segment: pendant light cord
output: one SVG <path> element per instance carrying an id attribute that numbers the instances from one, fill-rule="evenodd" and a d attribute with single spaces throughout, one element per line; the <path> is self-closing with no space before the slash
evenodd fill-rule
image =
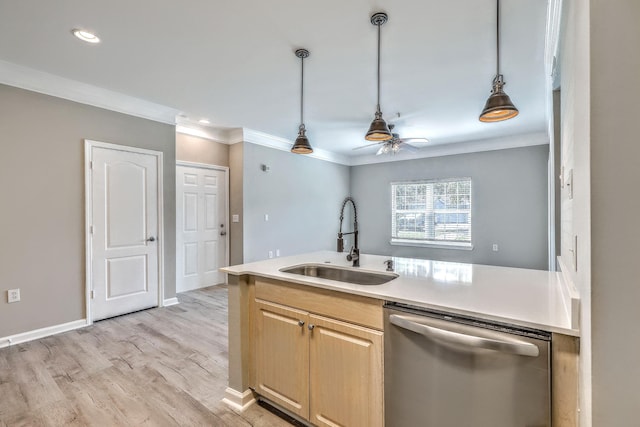
<path id="1" fill-rule="evenodd" d="M 303 127 L 304 125 L 303 119 L 304 97 L 304 57 L 301 57 L 301 90 L 300 111 L 300 126 Z"/>
<path id="2" fill-rule="evenodd" d="M 377 108 L 376 112 L 380 112 L 380 62 L 381 40 L 381 25 L 379 22 L 377 25 L 378 29 L 378 33 L 377 54 Z"/>
<path id="3" fill-rule="evenodd" d="M 496 0 L 497 6 L 497 10 L 496 14 L 497 18 L 496 31 L 496 50 L 497 54 L 496 63 L 496 79 L 498 75 L 499 77 L 500 71 L 500 0 Z"/>

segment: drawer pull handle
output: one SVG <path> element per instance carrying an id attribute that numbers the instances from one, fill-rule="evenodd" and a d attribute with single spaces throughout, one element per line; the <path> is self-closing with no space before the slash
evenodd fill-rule
<path id="1" fill-rule="evenodd" d="M 298 326 L 302 327 L 303 325 L 304 327 L 305 322 L 303 320 L 299 320 L 298 322 Z"/>
<path id="2" fill-rule="evenodd" d="M 308 328 L 311 332 L 315 327 L 315 325 L 313 324 L 310 324 L 309 323 Z"/>

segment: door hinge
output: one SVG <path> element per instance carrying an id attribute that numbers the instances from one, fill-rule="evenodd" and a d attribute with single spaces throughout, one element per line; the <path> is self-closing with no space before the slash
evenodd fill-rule
<path id="1" fill-rule="evenodd" d="M 93 161 L 89 161 L 89 169 L 92 170 L 93 170 Z"/>
<path id="2" fill-rule="evenodd" d="M 94 233 L 94 230 L 92 224 L 89 228 L 89 233 L 92 234 Z"/>
<path id="3" fill-rule="evenodd" d="M 94 290 L 91 290 L 90 293 L 90 298 L 93 299 L 95 298 L 95 295 Z"/>

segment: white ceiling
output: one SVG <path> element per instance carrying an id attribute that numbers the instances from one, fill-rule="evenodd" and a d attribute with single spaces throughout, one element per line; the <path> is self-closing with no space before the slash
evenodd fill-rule
<path id="1" fill-rule="evenodd" d="M 299 122 L 300 60 L 293 55 L 296 48 L 304 47 L 312 53 L 305 61 L 305 122 L 312 147 L 346 155 L 369 155 L 377 149 L 351 151 L 367 143 L 363 137 L 374 115 L 376 98 L 376 27 L 370 23 L 370 15 L 378 10 L 388 12 L 389 20 L 382 28 L 382 111 L 402 137 L 427 137 L 433 145 L 498 138 L 546 131 L 546 104 L 544 55 L 547 0 L 502 0 L 501 70 L 507 83 L 505 89 L 521 113 L 513 120 L 490 124 L 478 122 L 478 116 L 489 94 L 495 70 L 495 0 L 391 0 L 387 1 L 345 0 L 187 0 L 183 1 L 135 0 L 86 1 L 76 0 L 0 0 L 0 60 L 20 65 L 175 108 L 194 120 L 208 118 L 213 126 L 225 128 L 245 127 L 289 140 L 295 139 Z M 79 27 L 95 31 L 103 41 L 97 45 L 85 44 L 72 36 L 70 30 Z"/>

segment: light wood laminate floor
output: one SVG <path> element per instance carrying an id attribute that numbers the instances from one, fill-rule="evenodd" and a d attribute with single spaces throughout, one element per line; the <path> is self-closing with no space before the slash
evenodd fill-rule
<path id="1" fill-rule="evenodd" d="M 291 425 L 256 404 L 241 414 L 221 402 L 227 383 L 228 361 L 227 286 L 216 286 L 177 295 L 180 305 L 148 310 L 98 322 L 89 327 L 5 348 L 0 350 L 0 426 L 139 426 L 246 426 L 283 427 Z"/>

